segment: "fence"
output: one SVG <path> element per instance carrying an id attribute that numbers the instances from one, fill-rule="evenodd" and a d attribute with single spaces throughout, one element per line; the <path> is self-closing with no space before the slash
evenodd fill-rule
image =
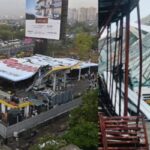
<path id="1" fill-rule="evenodd" d="M 14 125 L 8 126 L 7 127 L 0 123 L 0 135 L 4 138 L 8 138 L 13 136 L 14 132 L 20 133 L 24 131 L 34 127 L 40 124 L 52 119 L 68 112 L 77 107 L 81 104 L 81 100 L 80 99 L 76 99 L 76 100 L 69 101 L 69 102 L 65 104 L 59 105 L 56 107 L 50 110 L 33 117 L 25 120 Z"/>

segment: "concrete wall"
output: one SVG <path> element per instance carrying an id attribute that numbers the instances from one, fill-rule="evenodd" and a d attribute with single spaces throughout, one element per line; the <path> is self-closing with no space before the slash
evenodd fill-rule
<path id="1" fill-rule="evenodd" d="M 0 135 L 4 138 L 12 137 L 15 131 L 16 132 L 20 133 L 22 132 L 29 129 L 34 127 L 49 120 L 61 115 L 77 107 L 81 104 L 81 100 L 80 99 L 76 99 L 76 100 L 71 101 L 65 104 L 59 105 L 52 109 L 46 112 L 40 114 L 31 118 L 25 120 L 14 125 L 13 125 L 6 127 L 4 125 L 0 124 Z"/>

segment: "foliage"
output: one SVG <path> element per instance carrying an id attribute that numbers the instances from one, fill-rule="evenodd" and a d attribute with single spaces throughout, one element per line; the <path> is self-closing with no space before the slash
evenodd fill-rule
<path id="1" fill-rule="evenodd" d="M 98 103 L 98 91 L 96 90 L 90 90 L 85 94 L 83 95 L 82 100 L 82 106 L 79 108 L 74 109 L 71 113 L 70 118 L 70 125 L 71 127 L 79 123 L 83 120 L 88 122 L 92 122 L 97 123 L 98 120 L 97 115 L 98 111 L 97 113 Z"/>
<path id="2" fill-rule="evenodd" d="M 57 138 L 59 137 L 54 137 L 47 135 L 41 138 L 37 141 L 38 144 L 31 147 L 30 150 L 58 150 L 68 144 L 74 144 L 78 146 L 84 150 L 96 150 L 98 145 L 98 126 L 97 124 L 98 120 L 97 116 L 98 98 L 98 91 L 96 90 L 89 90 L 88 92 L 83 95 L 82 100 L 83 101 L 81 107 L 79 108 L 74 109 L 71 113 L 69 121 L 70 125 L 70 129 L 66 132 L 64 136 Z"/>
<path id="3" fill-rule="evenodd" d="M 66 146 L 66 141 L 62 139 L 57 137 L 58 138 L 54 137 L 50 136 L 51 135 L 47 135 L 42 137 L 38 140 L 38 144 L 37 145 L 33 145 L 30 149 L 31 150 L 58 150 L 63 147 Z"/>
<path id="4" fill-rule="evenodd" d="M 0 30 L 0 39 L 5 40 L 3 41 L 10 39 L 11 39 L 12 34 L 11 31 L 7 30 Z"/>
<path id="5" fill-rule="evenodd" d="M 98 144 L 98 128 L 97 124 L 98 120 L 97 116 L 98 98 L 98 91 L 96 90 L 89 90 L 82 98 L 83 102 L 81 107 L 79 108 L 77 108 L 71 112 L 70 119 L 70 129 L 66 134 L 64 137 L 64 138 L 68 143 L 72 143 L 78 146 L 83 149 L 88 150 L 92 149 L 96 149 Z"/>
<path id="6" fill-rule="evenodd" d="M 46 51 L 42 51 L 41 53 L 45 55 L 54 56 L 58 57 L 59 56 L 63 56 L 65 57 L 69 55 L 70 57 L 74 56 L 78 56 L 76 57 L 80 58 L 78 57 L 79 55 L 81 59 L 89 59 L 89 55 L 90 57 L 94 54 L 91 54 L 89 53 L 91 49 L 97 49 L 97 38 L 96 38 L 94 33 L 96 33 L 96 26 L 94 25 L 91 26 L 85 23 L 75 23 L 77 24 L 69 25 L 68 23 L 67 28 L 66 35 L 66 39 L 65 41 L 61 41 L 49 40 L 48 45 L 48 47 Z M 77 39 L 78 35 L 82 34 L 82 33 L 86 34 L 86 37 L 82 38 L 85 39 L 87 41 L 86 38 L 89 37 L 90 37 L 91 40 L 86 43 L 90 44 L 88 43 L 93 43 L 91 44 L 90 45 L 90 49 L 89 46 L 85 48 L 85 52 L 80 51 L 80 47 L 78 50 L 78 48 L 75 41 Z M 84 45 L 88 45 L 87 44 L 83 44 L 83 46 L 85 47 Z"/>
<path id="7" fill-rule="evenodd" d="M 7 40 L 11 40 L 16 38 L 21 39 L 23 39 L 25 35 L 25 32 L 24 27 L 18 27 L 20 28 L 14 27 L 7 25 L 3 24 L 5 25 L 0 25 L 0 39 L 5 40 L 3 41 Z"/>
<path id="8" fill-rule="evenodd" d="M 76 23 L 72 25 L 68 25 L 67 28 L 67 32 L 70 33 L 76 33 L 85 32 L 89 33 L 92 32 L 96 32 L 97 27 L 96 23 L 95 25 L 88 25 L 87 23 L 77 22 Z"/>
<path id="9" fill-rule="evenodd" d="M 25 35 L 25 31 L 26 30 L 23 29 L 15 31 L 14 36 L 15 38 L 19 39 L 23 39 Z"/>
<path id="10" fill-rule="evenodd" d="M 75 39 L 75 43 L 74 41 L 75 46 L 78 51 L 81 58 L 83 58 L 85 54 L 86 55 L 87 55 L 91 49 L 92 47 L 92 37 L 87 33 L 82 32 L 82 33 L 77 34 L 76 38 Z"/>
<path id="11" fill-rule="evenodd" d="M 1 24 L 0 26 L 0 30 L 12 30 L 12 27 L 8 25 L 4 24 Z"/>
<path id="12" fill-rule="evenodd" d="M 76 145 L 85 150 L 91 150 L 91 149 L 93 150 L 97 148 L 98 140 L 98 131 L 97 124 L 90 122 L 86 122 L 84 121 L 72 128 L 71 129 L 64 137 L 68 143 L 72 143 Z"/>
<path id="13" fill-rule="evenodd" d="M 98 40 L 97 36 L 93 36 L 92 39 L 92 49 L 96 50 L 97 48 L 98 50 Z"/>

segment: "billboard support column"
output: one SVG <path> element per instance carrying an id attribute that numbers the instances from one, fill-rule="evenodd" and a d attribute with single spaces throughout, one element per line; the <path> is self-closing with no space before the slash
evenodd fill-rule
<path id="1" fill-rule="evenodd" d="M 68 0 L 62 0 L 62 9 L 61 22 L 61 27 L 60 38 L 65 44 L 66 39 L 66 35 L 65 37 L 66 33 L 67 22 L 68 10 Z"/>
<path id="2" fill-rule="evenodd" d="M 41 39 L 36 41 L 35 40 L 34 54 L 38 53 L 39 54 L 45 54 L 48 50 L 48 40 L 46 39 Z"/>

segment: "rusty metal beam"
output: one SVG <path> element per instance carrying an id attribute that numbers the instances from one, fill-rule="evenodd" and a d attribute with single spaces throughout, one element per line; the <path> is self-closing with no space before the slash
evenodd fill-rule
<path id="1" fill-rule="evenodd" d="M 118 36 L 119 29 L 118 24 L 118 20 L 116 23 L 116 32 L 115 39 L 116 37 L 115 44 L 115 49 L 114 54 L 113 58 L 114 56 L 113 61 L 113 68 L 112 68 L 114 72 L 114 69 L 116 62 L 116 56 L 117 50 Z M 113 100 L 113 96 L 114 90 L 113 88 L 114 82 L 112 82 L 112 87 L 111 96 L 111 100 Z M 115 101 L 114 99 L 115 103 L 115 106 L 114 106 L 116 109 L 116 90 L 118 89 L 115 89 Z M 114 73 L 113 74 L 113 80 L 114 78 Z M 117 87 L 116 86 L 116 88 L 117 88 Z"/>
<path id="2" fill-rule="evenodd" d="M 118 3 L 118 5 L 116 5 L 113 7 L 112 11 L 110 11 L 110 13 L 107 20 L 106 20 L 105 24 L 99 33 L 99 36 L 100 38 L 106 28 L 111 22 L 111 20 L 113 16 L 116 12 L 120 5 L 121 1 L 120 0 L 118 1 L 116 0 L 116 4 Z"/>
<path id="3" fill-rule="evenodd" d="M 109 63 L 108 59 L 109 61 L 109 27 L 107 25 L 107 62 L 106 66 L 107 76 L 107 82 L 108 80 L 108 73 Z"/>
<path id="4" fill-rule="evenodd" d="M 142 80 L 142 63 L 143 59 L 142 56 L 143 58 L 142 53 L 143 53 L 142 50 L 142 38 L 141 27 L 140 12 L 139 4 L 138 3 L 137 9 L 137 13 L 138 25 L 139 39 L 139 85 L 138 98 L 137 113 L 137 115 L 139 115 L 140 109 L 141 92 Z"/>
<path id="5" fill-rule="evenodd" d="M 126 36 L 125 51 L 125 56 L 126 54 L 125 59 L 125 89 L 124 104 L 124 116 L 127 116 L 128 114 L 128 81 L 129 69 L 128 71 L 129 63 L 129 46 L 130 42 L 129 44 L 130 34 L 130 14 L 128 13 L 126 17 Z"/>
<path id="6" fill-rule="evenodd" d="M 100 129 L 101 135 L 100 133 L 101 139 L 101 149 L 105 150 L 109 150 L 109 149 L 113 150 L 117 149 L 120 150 L 125 148 L 126 150 L 132 148 L 133 148 L 133 150 L 137 149 L 138 150 L 149 150 L 146 135 L 146 130 L 145 125 L 144 118 L 140 116 L 126 117 L 106 117 L 100 114 L 99 119 L 101 121 L 99 125 L 100 125 Z M 137 118 L 139 120 L 140 126 L 138 127 L 136 126 L 136 122 Z"/>
<path id="7" fill-rule="evenodd" d="M 122 59 L 123 55 L 122 57 L 123 53 L 123 20 L 124 22 L 123 17 L 120 21 L 120 32 L 119 36 L 120 38 L 119 45 L 118 46 L 120 50 L 117 50 L 121 53 L 117 55 L 121 55 L 120 56 L 120 59 L 119 56 L 118 57 L 119 60 L 118 60 L 121 65 L 122 63 Z M 121 79 L 122 81 L 121 75 L 122 71 L 120 68 L 119 73 L 120 74 L 119 81 L 119 89 L 120 87 L 119 92 L 119 114 L 121 117 L 121 92 L 122 90 L 121 81 L 122 83 Z"/>

